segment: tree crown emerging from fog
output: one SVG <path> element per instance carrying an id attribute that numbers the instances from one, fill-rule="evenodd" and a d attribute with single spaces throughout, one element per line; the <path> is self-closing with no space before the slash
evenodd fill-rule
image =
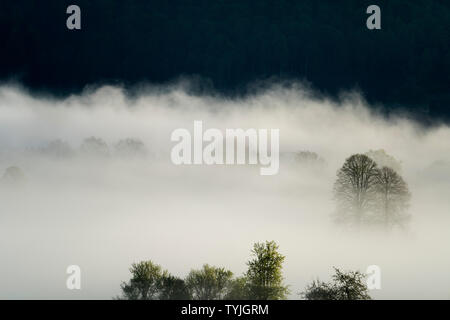
<path id="1" fill-rule="evenodd" d="M 336 222 L 353 226 L 361 226 L 362 224 L 382 226 L 388 230 L 395 226 L 403 228 L 409 220 L 409 216 L 406 211 L 409 205 L 410 193 L 407 184 L 396 170 L 390 167 L 384 166 L 380 168 L 375 161 L 365 154 L 355 154 L 347 159 L 342 167 L 337 173 L 337 179 L 334 185 L 334 198 L 336 202 L 336 207 L 335 218 Z M 383 151 L 368 152 L 378 157 L 383 164 L 390 164 L 398 170 L 400 169 L 399 163 L 392 157 L 388 155 Z"/>
<path id="2" fill-rule="evenodd" d="M 361 224 L 365 215 L 375 207 L 376 201 L 376 186 L 378 172 L 376 163 L 366 155 L 356 154 L 348 158 L 341 169 L 337 172 L 337 179 L 334 186 L 334 198 L 337 203 L 337 207 L 338 221 L 351 221 L 357 225 Z"/>

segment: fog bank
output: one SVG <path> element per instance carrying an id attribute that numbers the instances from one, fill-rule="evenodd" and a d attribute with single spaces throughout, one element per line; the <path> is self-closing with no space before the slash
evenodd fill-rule
<path id="1" fill-rule="evenodd" d="M 450 127 L 443 125 L 425 128 L 401 114 L 387 119 L 379 115 L 358 94 L 348 94 L 339 101 L 320 97 L 299 85 L 286 88 L 274 85 L 251 96 L 233 99 L 223 97 L 190 95 L 182 86 L 148 88 L 132 99 L 117 87 L 104 87 L 64 99 L 36 97 L 15 87 L 0 86 L 0 180 L 8 168 L 17 166 L 24 175 L 17 184 L 2 179 L 0 190 L 0 298 L 108 299 L 119 294 L 121 281 L 129 280 L 130 263 L 149 258 L 180 277 L 205 263 L 226 267 L 238 275 L 244 273 L 252 244 L 258 241 L 275 240 L 286 257 L 284 274 L 291 291 L 290 298 L 296 299 L 307 283 L 317 277 L 328 281 L 333 266 L 364 271 L 370 265 L 379 265 L 382 272 L 382 289 L 371 291 L 372 297 L 387 299 L 450 298 Z M 351 154 L 383 149 L 402 163 L 402 175 L 409 186 L 412 196 L 410 210 L 412 220 L 407 230 L 388 233 L 364 232 L 345 232 L 335 226 L 331 218 L 334 208 L 332 189 L 337 171 Z M 175 166 L 170 160 L 170 152 L 175 143 L 170 141 L 171 132 L 178 128 L 192 129 L 194 120 L 202 120 L 205 128 L 280 129 L 280 170 L 276 176 L 260 176 L 258 166 Z M 66 289 L 66 268 L 74 263 L 82 269 L 82 291 Z M 83 140 L 90 137 L 101 138 L 107 146 L 103 153 L 83 148 Z M 297 151 L 316 152 L 324 160 L 305 163 L 294 158 Z M 142 142 L 140 153 L 118 147 L 117 142 L 129 138 Z"/>

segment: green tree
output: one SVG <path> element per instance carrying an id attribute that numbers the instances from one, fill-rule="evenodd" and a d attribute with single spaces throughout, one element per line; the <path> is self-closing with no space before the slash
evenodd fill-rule
<path id="1" fill-rule="evenodd" d="M 167 275 L 162 277 L 160 288 L 159 299 L 162 300 L 187 300 L 191 299 L 190 293 L 188 288 L 184 280 L 171 275 Z"/>
<path id="2" fill-rule="evenodd" d="M 250 299 L 250 294 L 249 289 L 248 280 L 245 276 L 243 277 L 239 277 L 235 279 L 232 280 L 229 285 L 229 289 L 227 295 L 225 296 L 225 300 L 245 300 Z"/>
<path id="3" fill-rule="evenodd" d="M 306 287 L 305 291 L 300 294 L 305 300 L 370 300 L 371 298 L 368 292 L 367 286 L 365 282 L 365 275 L 357 271 L 342 272 L 338 268 L 334 268 L 335 272 L 332 278 L 332 282 L 328 283 L 322 282 L 319 279 L 314 281 Z"/>
<path id="4" fill-rule="evenodd" d="M 264 243 L 255 243 L 251 254 L 255 257 L 248 262 L 248 267 L 247 276 L 249 288 L 250 298 L 257 300 L 280 300 L 285 299 L 289 291 L 287 286 L 283 285 L 282 266 L 285 258 L 282 254 L 278 252 L 279 246 L 273 241 L 267 241 Z"/>
<path id="5" fill-rule="evenodd" d="M 155 300 L 159 298 L 159 293 L 163 283 L 163 279 L 168 276 L 168 272 L 162 270 L 161 266 L 155 264 L 151 261 L 144 261 L 137 263 L 133 263 L 130 269 L 132 276 L 128 283 L 124 282 L 121 286 L 122 294 L 123 294 L 122 299 L 131 300 Z"/>
<path id="6" fill-rule="evenodd" d="M 368 290 L 367 286 L 365 282 L 365 275 L 357 271 L 341 272 L 339 269 L 335 268 L 335 273 L 333 279 L 335 283 L 336 291 L 336 300 L 371 300 L 369 293 L 368 295 Z"/>
<path id="7" fill-rule="evenodd" d="M 335 288 L 332 284 L 330 284 L 323 282 L 318 279 L 317 280 L 313 280 L 313 282 L 306 287 L 305 291 L 301 293 L 301 295 L 304 299 L 309 300 L 336 300 L 336 296 L 337 296 Z"/>
<path id="8" fill-rule="evenodd" d="M 231 271 L 226 270 L 223 268 L 219 268 L 205 264 L 201 270 L 191 270 L 186 279 L 186 283 L 191 296 L 194 300 L 221 300 L 227 295 L 233 274 Z"/>

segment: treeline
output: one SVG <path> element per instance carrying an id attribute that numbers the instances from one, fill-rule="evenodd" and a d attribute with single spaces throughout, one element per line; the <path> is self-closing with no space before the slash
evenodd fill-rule
<path id="1" fill-rule="evenodd" d="M 183 279 L 172 275 L 160 266 L 150 261 L 144 261 L 133 264 L 130 270 L 132 276 L 130 280 L 122 283 L 121 288 L 122 294 L 116 299 L 135 300 L 281 300 L 286 299 L 290 292 L 287 285 L 285 285 L 282 273 L 282 266 L 285 258 L 278 250 L 278 245 L 271 240 L 264 243 L 255 243 L 252 252 L 252 259 L 247 262 L 248 270 L 243 276 L 234 277 L 232 272 L 224 268 L 215 267 L 205 264 L 201 270 L 193 270 Z M 304 292 L 298 294 L 303 298 L 309 300 L 365 300 L 370 299 L 367 287 L 364 281 L 364 275 L 359 272 L 342 272 L 336 268 L 332 282 L 328 283 L 316 280 L 306 287 Z"/>
<path id="2" fill-rule="evenodd" d="M 144 143 L 140 139 L 134 138 L 128 138 L 122 139 L 109 146 L 102 138 L 91 136 L 83 140 L 78 148 L 74 148 L 68 143 L 59 139 L 53 140 L 41 147 L 35 148 L 29 150 L 39 154 L 41 154 L 58 158 L 66 158 L 78 154 L 92 156 L 107 156 L 111 155 L 126 156 L 141 156 L 146 155 L 148 151 Z"/>
<path id="3" fill-rule="evenodd" d="M 34 155 L 40 155 L 56 159 L 66 160 L 76 156 L 84 156 L 101 159 L 106 159 L 111 156 L 120 157 L 124 159 L 129 159 L 141 157 L 148 155 L 149 153 L 145 145 L 141 140 L 134 138 L 129 138 L 121 139 L 110 146 L 103 139 L 92 136 L 84 139 L 78 148 L 74 148 L 68 143 L 59 139 L 53 140 L 43 146 L 35 148 L 30 148 L 26 150 L 27 156 L 29 152 Z M 2 176 L 0 173 L 0 186 L 4 185 L 9 186 L 21 186 L 26 179 L 26 175 L 19 166 L 14 165 L 6 168 Z"/>
<path id="4" fill-rule="evenodd" d="M 275 242 L 255 243 L 252 252 L 253 258 L 247 263 L 248 269 L 243 277 L 234 277 L 232 272 L 224 268 L 215 267 L 205 264 L 201 270 L 192 270 L 184 280 L 173 276 L 159 266 L 150 261 L 145 261 L 132 265 L 130 271 L 133 278 L 121 285 L 122 295 L 119 299 L 143 300 L 170 299 L 218 300 L 222 299 L 233 300 L 238 299 L 277 300 L 286 298 L 289 290 L 283 283 L 282 266 L 285 257 L 278 252 L 278 246 Z"/>
<path id="5" fill-rule="evenodd" d="M 199 76 L 208 80 L 199 87 L 214 88 L 225 93 L 237 93 L 247 90 L 246 85 L 254 81 L 273 77 L 306 79 L 321 91 L 333 95 L 344 89 L 359 88 L 371 102 L 381 102 L 394 108 L 399 104 L 415 106 L 416 110 L 434 116 L 448 116 L 450 73 L 450 2 L 438 0 L 357 0 L 313 0 L 293 1 L 289 0 L 229 1 L 218 0 L 176 1 L 156 0 L 152 1 L 68 0 L 42 2 L 17 0 L 0 2 L 0 38 L 3 44 L 0 53 L 0 80 L 14 79 L 32 88 L 62 94 L 81 90 L 86 84 L 105 83 L 122 83 L 127 86 L 143 82 L 164 83 L 182 76 Z M 82 15 L 82 30 L 70 32 L 66 27 L 66 7 L 72 4 L 80 5 Z M 381 7 L 382 30 L 371 31 L 366 28 L 367 6 L 377 4 Z"/>

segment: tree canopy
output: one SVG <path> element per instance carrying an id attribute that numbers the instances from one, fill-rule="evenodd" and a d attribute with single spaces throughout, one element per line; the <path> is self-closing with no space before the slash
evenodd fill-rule
<path id="1" fill-rule="evenodd" d="M 389 230 L 395 227 L 404 228 L 411 217 L 407 212 L 411 195 L 407 184 L 399 173 L 401 167 L 398 161 L 383 151 L 381 152 L 369 152 L 368 155 L 375 155 L 378 160 L 384 166 L 380 166 L 366 154 L 356 154 L 349 157 L 341 168 L 337 171 L 337 178 L 334 185 L 334 198 L 336 202 L 336 207 L 335 218 L 336 222 L 352 226 L 360 227 L 364 224 L 373 226 L 377 225 Z"/>
<path id="2" fill-rule="evenodd" d="M 204 264 L 200 270 L 192 269 L 184 279 L 173 276 L 151 261 L 144 261 L 132 264 L 130 270 L 132 277 L 128 282 L 123 282 L 121 286 L 122 294 L 118 299 L 133 300 L 213 300 L 279 300 L 287 298 L 288 291 L 287 286 L 283 285 L 282 266 L 285 257 L 278 252 L 278 245 L 273 241 L 263 243 L 255 243 L 252 252 L 254 258 L 248 262 L 248 271 L 241 277 L 233 278 L 233 273 L 227 269 Z"/>
<path id="3" fill-rule="evenodd" d="M 300 294 L 307 300 L 370 300 L 371 298 L 368 292 L 368 288 L 364 281 L 365 275 L 357 271 L 352 271 L 344 272 L 334 267 L 335 273 L 332 277 L 332 281 L 328 283 L 319 280 L 315 280 L 306 287 L 305 291 Z"/>
<path id="4" fill-rule="evenodd" d="M 168 272 L 163 270 L 160 266 L 155 264 L 151 261 L 144 261 L 139 263 L 134 263 L 130 269 L 132 277 L 128 283 L 123 283 L 121 287 L 124 299 L 133 300 L 157 300 L 159 297 L 159 292 L 162 286 L 162 282 L 164 277 L 168 276 Z"/>
<path id="5" fill-rule="evenodd" d="M 228 290 L 233 274 L 232 272 L 224 269 L 215 267 L 205 264 L 201 270 L 192 270 L 186 278 L 186 283 L 191 293 L 192 298 L 195 300 L 219 300 L 224 299 L 227 294 Z"/>
<path id="6" fill-rule="evenodd" d="M 283 283 L 282 267 L 285 257 L 278 251 L 279 247 L 274 241 L 267 241 L 264 243 L 256 243 L 254 246 L 252 251 L 253 259 L 248 262 L 248 270 L 246 276 L 247 276 L 251 298 L 257 300 L 276 300 L 285 299 L 289 289 Z"/>

